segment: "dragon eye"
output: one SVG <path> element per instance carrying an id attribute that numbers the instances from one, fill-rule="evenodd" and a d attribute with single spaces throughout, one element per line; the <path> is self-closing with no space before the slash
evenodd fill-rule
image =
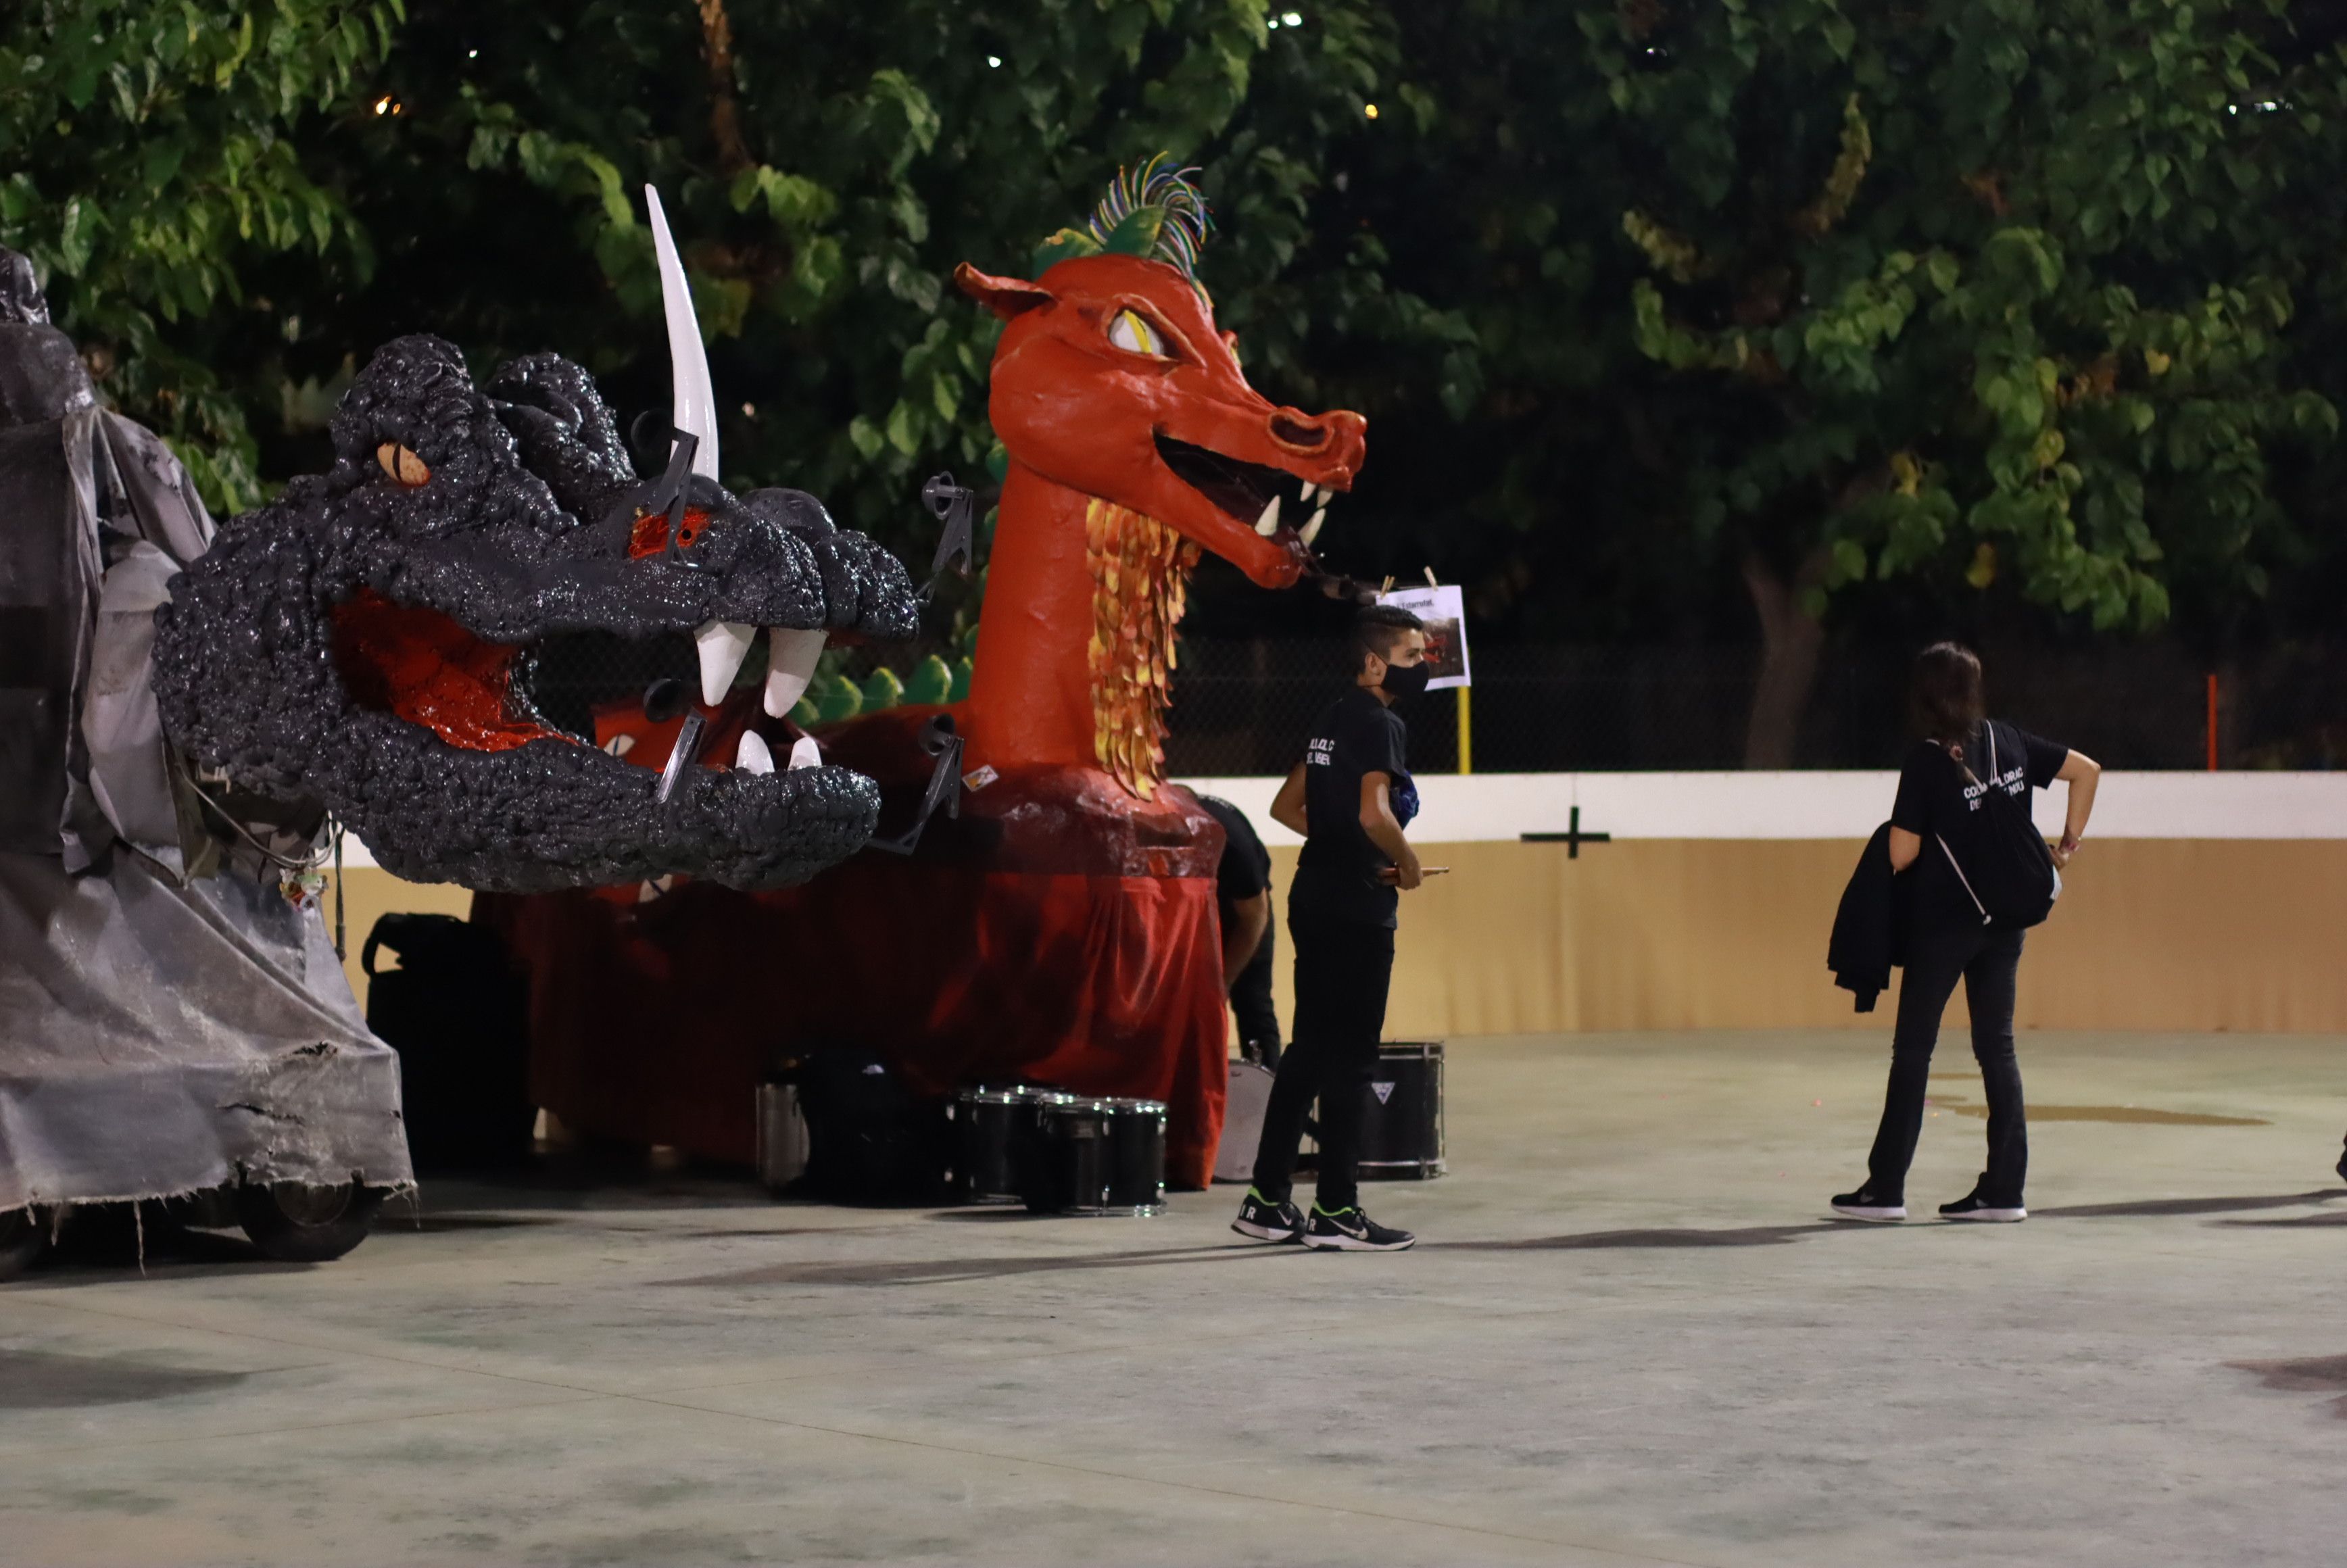
<path id="1" fill-rule="evenodd" d="M 1126 351 L 1160 358 L 1171 357 L 1158 331 L 1145 319 L 1133 310 L 1126 309 L 1119 312 L 1111 323 L 1108 336 L 1112 344 Z"/>
<path id="2" fill-rule="evenodd" d="M 414 451 L 400 444 L 385 443 L 379 446 L 375 455 L 379 465 L 386 474 L 405 487 L 419 487 L 430 480 L 431 472 L 427 465 Z"/>

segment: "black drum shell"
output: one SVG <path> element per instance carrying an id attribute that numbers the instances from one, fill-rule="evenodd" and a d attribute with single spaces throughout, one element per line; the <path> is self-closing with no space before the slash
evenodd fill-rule
<path id="1" fill-rule="evenodd" d="M 1161 1211 L 1164 1203 L 1165 1140 L 1167 1107 L 1161 1102 L 1117 1098 L 1107 1102 L 1111 1109 L 1111 1160 L 1107 1207 L 1116 1213 L 1153 1214 Z"/>
<path id="2" fill-rule="evenodd" d="M 1106 1102 L 1052 1095 L 1036 1102 L 1035 1132 L 1031 1153 L 1021 1174 L 1020 1195 L 1030 1212 L 1097 1214 L 1108 1211 L 1111 1181 L 1112 1109 Z"/>
<path id="3" fill-rule="evenodd" d="M 957 1096 L 955 1185 L 958 1195 L 969 1202 L 1017 1201 L 1020 1190 L 1020 1167 L 1032 1140 L 1036 1091 L 1024 1089 L 971 1089 Z"/>

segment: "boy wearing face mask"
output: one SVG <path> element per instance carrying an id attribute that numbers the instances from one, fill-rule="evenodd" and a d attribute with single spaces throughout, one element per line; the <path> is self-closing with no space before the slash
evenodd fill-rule
<path id="1" fill-rule="evenodd" d="M 1393 703 L 1424 692 L 1430 676 L 1422 622 L 1399 607 L 1373 606 L 1359 611 L 1353 631 L 1355 686 L 1316 720 L 1303 762 L 1291 772 L 1270 808 L 1274 819 L 1307 838 L 1287 901 L 1296 983 L 1291 1043 L 1279 1063 L 1266 1113 L 1251 1189 L 1232 1228 L 1245 1236 L 1336 1250 L 1401 1250 L 1414 1244 L 1411 1234 L 1375 1224 L 1358 1209 L 1356 1171 L 1365 1085 L 1378 1060 L 1392 961 L 1399 892 L 1420 886 L 1420 866 L 1402 831 L 1418 809 L 1417 793 L 1405 764 L 1406 728 Z M 1291 1182 L 1306 1113 L 1318 1099 L 1320 1158 L 1316 1200 L 1307 1218 L 1290 1200 Z"/>

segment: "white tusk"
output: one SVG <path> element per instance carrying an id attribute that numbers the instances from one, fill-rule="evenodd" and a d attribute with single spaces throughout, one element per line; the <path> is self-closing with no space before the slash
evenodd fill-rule
<path id="1" fill-rule="evenodd" d="M 805 692 L 825 644 L 826 633 L 822 630 L 769 629 L 769 664 L 763 702 L 765 713 L 778 719 L 786 715 Z"/>
<path id="2" fill-rule="evenodd" d="M 1317 485 L 1311 482 L 1305 482 L 1299 500 L 1301 505 L 1309 506 L 1314 499 L 1318 488 Z"/>
<path id="3" fill-rule="evenodd" d="M 625 733 L 614 736 L 602 749 L 615 758 L 624 758 L 635 746 L 635 737 Z"/>
<path id="4" fill-rule="evenodd" d="M 705 704 L 713 707 L 723 702 L 743 663 L 757 629 L 753 625 L 711 620 L 694 631 L 694 639 L 699 657 L 702 696 Z"/>
<path id="5" fill-rule="evenodd" d="M 787 768 L 793 772 L 802 768 L 823 766 L 818 744 L 812 736 L 802 735 L 793 744 Z"/>
<path id="6" fill-rule="evenodd" d="M 648 213 L 655 244 L 671 361 L 672 386 L 672 423 L 675 428 L 695 436 L 698 443 L 691 472 L 714 481 L 719 474 L 719 446 L 713 390 L 702 341 L 685 274 L 655 187 L 645 185 Z"/>
<path id="7" fill-rule="evenodd" d="M 1299 532 L 1298 537 L 1301 542 L 1307 546 L 1310 546 L 1321 529 L 1326 518 L 1327 508 L 1325 505 L 1317 510 Z"/>
<path id="8" fill-rule="evenodd" d="M 733 766 L 751 774 L 767 774 L 774 772 L 774 763 L 770 748 L 755 731 L 745 731 L 740 740 Z"/>
<path id="9" fill-rule="evenodd" d="M 1255 527 L 1255 531 L 1260 536 L 1268 538 L 1276 531 L 1279 524 L 1281 507 L 1280 497 L 1275 495 L 1264 509 Z"/>

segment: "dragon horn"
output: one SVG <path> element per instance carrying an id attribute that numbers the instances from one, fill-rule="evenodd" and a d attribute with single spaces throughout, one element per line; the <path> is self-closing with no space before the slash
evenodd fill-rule
<path id="1" fill-rule="evenodd" d="M 672 370 L 673 427 L 696 436 L 698 444 L 691 466 L 694 474 L 715 481 L 719 473 L 719 443 L 712 384 L 685 274 L 655 187 L 646 184 L 645 192 L 659 267 Z"/>

